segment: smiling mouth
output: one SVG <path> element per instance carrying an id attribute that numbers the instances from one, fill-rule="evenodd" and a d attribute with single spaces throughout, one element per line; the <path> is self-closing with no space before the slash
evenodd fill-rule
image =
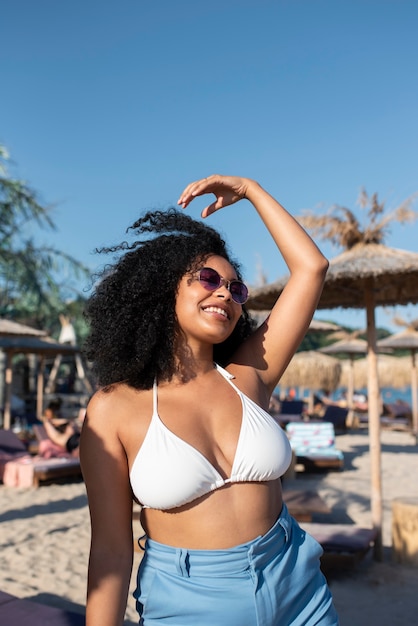
<path id="1" fill-rule="evenodd" d="M 221 315 L 227 319 L 230 319 L 229 316 L 225 310 L 219 307 L 213 306 L 208 306 L 210 307 L 205 307 L 204 310 L 205 312 L 209 312 L 216 313 Z"/>

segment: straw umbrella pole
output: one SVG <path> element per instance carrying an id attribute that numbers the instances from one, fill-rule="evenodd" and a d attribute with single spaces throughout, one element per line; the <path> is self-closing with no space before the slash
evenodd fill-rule
<path id="1" fill-rule="evenodd" d="M 370 199 L 364 191 L 360 197 L 360 204 L 368 210 L 369 223 L 362 229 L 353 212 L 344 207 L 337 206 L 325 215 L 317 216 L 310 214 L 300 218 L 300 222 L 315 234 L 345 248 L 343 253 L 331 260 L 318 308 L 362 308 L 366 309 L 367 332 L 369 427 L 369 442 L 371 466 L 371 509 L 372 523 L 377 535 L 373 555 L 378 561 L 383 559 L 382 532 L 383 511 L 382 502 L 380 422 L 379 407 L 379 388 L 375 315 L 375 306 L 418 303 L 418 254 L 390 248 L 383 245 L 384 234 L 390 221 L 407 222 L 417 218 L 418 213 L 411 209 L 412 197 L 388 214 L 383 216 L 384 205 L 378 202 L 376 193 Z M 272 308 L 287 282 L 286 278 L 252 291 L 247 306 L 252 309 Z"/>

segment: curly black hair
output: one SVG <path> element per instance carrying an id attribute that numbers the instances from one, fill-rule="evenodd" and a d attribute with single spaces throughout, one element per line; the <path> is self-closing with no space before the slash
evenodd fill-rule
<path id="1" fill-rule="evenodd" d="M 137 389 L 150 389 L 156 376 L 159 380 L 170 380 L 175 372 L 175 344 L 177 329 L 175 302 L 178 286 L 182 277 L 195 269 L 211 255 L 220 255 L 231 263 L 240 279 L 240 265 L 230 256 L 226 244 L 217 231 L 172 207 L 166 211 L 150 211 L 129 227 L 139 239 L 131 243 L 124 242 L 116 246 L 96 250 L 100 252 L 122 254 L 112 265 L 108 265 L 99 276 L 100 280 L 87 303 L 85 314 L 90 330 L 85 346 L 86 357 L 93 363 L 93 371 L 100 386 L 108 387 L 117 382 L 123 382 Z M 252 331 L 252 324 L 245 307 L 233 332 L 225 342 L 214 346 L 214 360 L 221 365 L 226 365 L 234 351 Z"/>

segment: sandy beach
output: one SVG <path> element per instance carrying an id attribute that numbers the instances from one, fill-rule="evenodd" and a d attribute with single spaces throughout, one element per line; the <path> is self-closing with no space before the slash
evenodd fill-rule
<path id="1" fill-rule="evenodd" d="M 0 486 L 0 590 L 14 595 L 53 606 L 59 606 L 79 612 L 84 612 L 86 575 L 89 544 L 89 517 L 84 484 L 80 481 L 42 486 L 38 489 L 17 489 Z M 418 449 L 411 435 L 403 432 L 382 431 L 382 472 L 384 519 L 383 531 L 384 561 L 379 563 L 373 560 L 371 553 L 360 563 L 348 571 L 342 572 L 329 581 L 342 626 L 395 626 L 415 623 L 418 609 L 418 567 L 394 564 L 391 552 L 391 507 L 393 498 L 412 497 L 418 499 Z M 313 521 L 352 522 L 365 526 L 371 526 L 370 507 L 370 470 L 367 430 L 358 430 L 337 437 L 337 445 L 345 454 L 345 467 L 343 471 L 314 474 L 298 473 L 297 478 L 289 482 L 288 487 L 317 490 L 333 513 Z M 133 598 L 129 598 L 125 625 L 137 624 L 137 618 Z M 141 553 L 136 553 L 131 585 L 131 593 L 135 587 L 135 573 L 141 557 Z"/>

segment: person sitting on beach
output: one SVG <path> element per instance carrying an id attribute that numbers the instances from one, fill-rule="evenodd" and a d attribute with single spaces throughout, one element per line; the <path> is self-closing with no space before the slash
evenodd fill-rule
<path id="1" fill-rule="evenodd" d="M 42 419 L 44 427 L 50 441 L 58 448 L 57 452 L 65 452 L 74 456 L 79 456 L 80 430 L 77 424 L 61 417 L 59 413 L 61 408 L 61 399 L 50 401 L 44 412 Z M 52 448 L 45 445 L 40 447 L 40 452 L 42 456 L 54 456 Z"/>
<path id="2" fill-rule="evenodd" d="M 363 412 L 367 412 L 368 410 L 368 399 L 366 394 L 362 392 L 358 391 L 355 390 L 353 394 L 353 407 L 356 411 Z"/>
<path id="3" fill-rule="evenodd" d="M 327 583 L 320 569 L 321 546 L 296 523 L 283 502 L 280 478 L 291 464 L 291 448 L 285 432 L 268 413 L 270 397 L 308 328 L 323 287 L 328 262 L 298 222 L 258 183 L 247 178 L 214 175 L 188 185 L 177 203 L 185 210 L 195 197 L 213 193 L 216 199 L 201 212 L 203 218 L 246 197 L 255 208 L 289 267 L 291 277 L 267 319 L 255 331 L 244 306 L 249 292 L 219 232 L 177 209 L 148 212 L 131 227 L 138 240 L 103 250 L 118 255 L 112 267 L 107 266 L 85 309 L 90 331 L 84 348 L 100 387 L 89 402 L 81 437 L 80 455 L 91 515 L 91 541 L 85 626 L 122 626 L 133 560 L 132 498 L 142 505 L 141 522 L 147 536 L 135 594 L 141 626 L 255 626 L 337 626 L 338 620 Z"/>

